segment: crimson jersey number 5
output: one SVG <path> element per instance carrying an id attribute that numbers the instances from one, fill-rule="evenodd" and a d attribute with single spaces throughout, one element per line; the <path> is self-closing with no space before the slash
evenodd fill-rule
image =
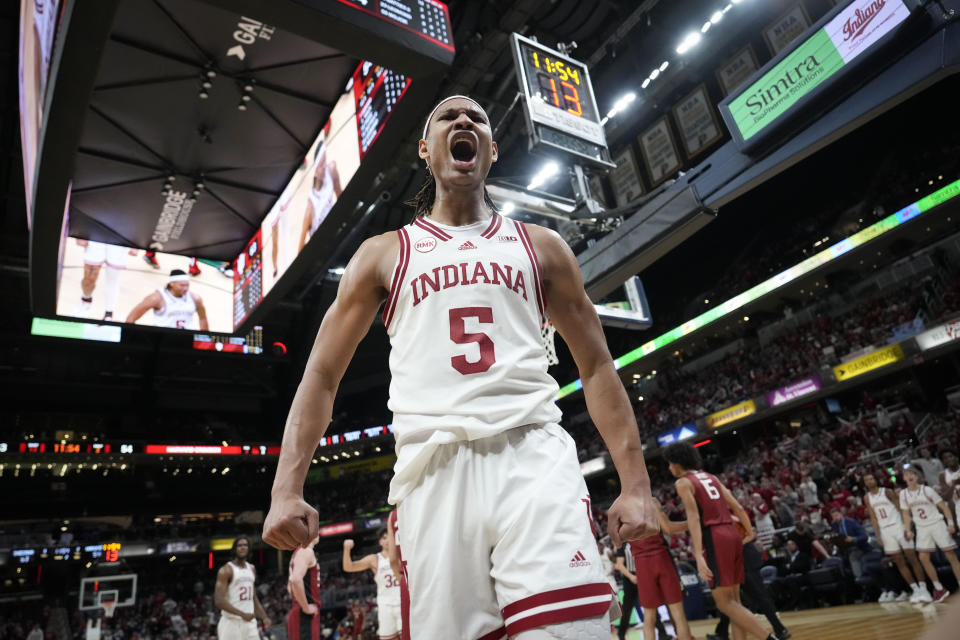
<path id="1" fill-rule="evenodd" d="M 484 333 L 466 333 L 465 319 L 475 317 L 479 323 L 486 324 L 493 323 L 492 307 L 464 307 L 449 309 L 450 339 L 456 344 L 467 344 L 476 343 L 479 347 L 480 356 L 479 360 L 471 362 L 463 355 L 451 356 L 451 366 L 461 374 L 466 375 L 485 372 L 495 363 L 495 353 L 493 341 Z"/>

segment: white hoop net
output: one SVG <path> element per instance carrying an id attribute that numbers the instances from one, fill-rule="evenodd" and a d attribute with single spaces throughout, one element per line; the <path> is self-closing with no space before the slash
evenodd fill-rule
<path id="1" fill-rule="evenodd" d="M 104 611 L 104 616 L 108 618 L 112 618 L 113 616 L 116 605 L 116 601 L 101 601 L 100 604 Z"/>
<path id="2" fill-rule="evenodd" d="M 541 325 L 541 336 L 543 345 L 550 365 L 554 365 L 559 364 L 559 360 L 557 356 L 555 344 L 555 337 L 556 329 L 551 321 L 547 320 Z"/>

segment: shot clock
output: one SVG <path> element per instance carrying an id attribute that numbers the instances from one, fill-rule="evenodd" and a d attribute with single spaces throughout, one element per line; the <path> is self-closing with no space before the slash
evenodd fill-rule
<path id="1" fill-rule="evenodd" d="M 530 134 L 529 149 L 545 151 L 557 150 L 572 155 L 578 161 L 602 167 L 612 167 L 589 75 L 586 65 L 540 43 L 517 34 L 512 34 L 512 49 L 519 79 L 525 97 L 525 114 Z"/>

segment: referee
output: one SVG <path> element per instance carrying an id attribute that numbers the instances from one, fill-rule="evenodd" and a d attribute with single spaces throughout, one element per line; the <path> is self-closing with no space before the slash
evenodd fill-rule
<path id="1" fill-rule="evenodd" d="M 629 544 L 625 542 L 621 545 L 616 554 L 615 569 L 625 577 L 622 581 L 624 594 L 621 615 L 618 628 L 618 640 L 625 640 L 627 631 L 630 626 L 630 620 L 632 616 L 632 610 L 636 609 L 639 620 L 643 619 L 642 609 L 638 601 L 636 570 L 634 559 Z M 669 637 L 663 624 L 657 615 L 656 626 L 660 639 Z"/>

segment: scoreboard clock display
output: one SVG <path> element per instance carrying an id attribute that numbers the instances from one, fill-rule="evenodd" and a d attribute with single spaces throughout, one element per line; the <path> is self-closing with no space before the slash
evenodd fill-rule
<path id="1" fill-rule="evenodd" d="M 544 147 L 573 155 L 577 160 L 604 167 L 612 167 L 601 120 L 597 107 L 588 69 L 586 65 L 540 43 L 517 34 L 512 34 L 512 49 L 518 76 L 525 98 L 525 113 L 530 133 L 530 150 Z"/>

